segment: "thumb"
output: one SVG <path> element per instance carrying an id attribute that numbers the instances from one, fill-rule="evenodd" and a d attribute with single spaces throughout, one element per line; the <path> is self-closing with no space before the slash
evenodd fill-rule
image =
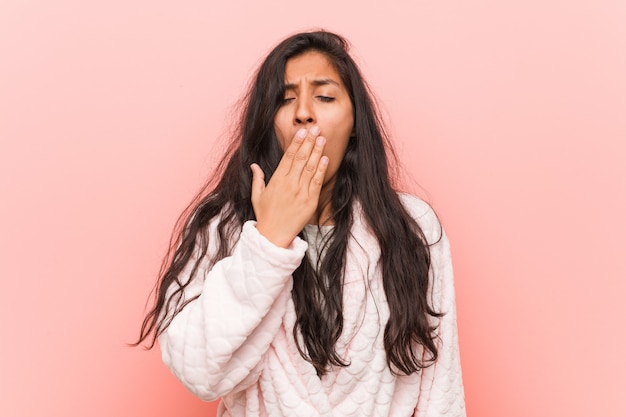
<path id="1" fill-rule="evenodd" d="M 250 165 L 252 172 L 251 199 L 253 202 L 257 200 L 265 188 L 264 175 L 263 171 L 258 164 L 254 163 Z"/>

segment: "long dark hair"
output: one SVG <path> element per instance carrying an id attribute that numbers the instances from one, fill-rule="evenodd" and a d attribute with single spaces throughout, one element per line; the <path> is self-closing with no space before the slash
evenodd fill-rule
<path id="1" fill-rule="evenodd" d="M 297 317 L 294 334 L 301 355 L 313 364 L 320 375 L 326 373 L 331 366 L 347 366 L 334 347 L 343 329 L 342 296 L 343 278 L 355 204 L 360 204 L 363 217 L 380 246 L 380 264 L 390 315 L 384 331 L 384 343 L 388 364 L 394 373 L 412 374 L 436 361 L 435 329 L 428 318 L 441 316 L 428 303 L 430 257 L 428 243 L 418 224 L 407 212 L 394 188 L 395 176 L 387 159 L 395 157 L 368 87 L 350 54 L 348 42 L 339 35 L 323 31 L 292 35 L 283 41 L 271 51 L 258 70 L 243 102 L 241 121 L 234 133 L 230 147 L 217 169 L 214 182 L 209 181 L 180 219 L 173 236 L 169 252 L 164 260 L 156 290 L 155 305 L 143 321 L 137 345 L 152 336 L 149 347 L 153 347 L 157 338 L 169 325 L 173 317 L 193 299 L 181 302 L 181 293 L 191 280 L 181 281 L 179 277 L 184 268 L 193 277 L 202 260 L 206 258 L 209 246 L 207 228 L 211 221 L 216 221 L 216 242 L 212 242 L 211 264 L 229 255 L 244 222 L 256 218 L 251 203 L 251 163 L 258 163 L 269 180 L 282 156 L 282 151 L 274 132 L 274 118 L 283 100 L 285 67 L 288 59 L 310 51 L 316 51 L 325 55 L 339 74 L 349 94 L 354 109 L 354 132 L 338 171 L 330 202 L 334 226 L 323 257 L 315 267 L 307 257 L 293 273 L 293 299 Z"/>

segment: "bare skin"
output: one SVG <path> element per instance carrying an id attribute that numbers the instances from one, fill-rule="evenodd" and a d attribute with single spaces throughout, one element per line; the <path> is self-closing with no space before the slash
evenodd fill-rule
<path id="1" fill-rule="evenodd" d="M 265 185 L 263 172 L 257 164 L 250 165 L 253 172 L 251 200 L 257 220 L 257 228 L 262 235 L 278 246 L 287 247 L 307 223 L 318 224 L 332 224 L 330 218 L 331 208 L 328 203 L 338 169 L 344 156 L 353 127 L 353 116 L 352 103 L 339 75 L 325 56 L 318 52 L 309 52 L 288 60 L 285 71 L 286 92 L 283 104 L 275 116 L 274 123 L 276 135 L 285 153 L 269 183 Z M 324 136 L 319 135 L 324 130 Z"/>
<path id="2" fill-rule="evenodd" d="M 322 156 L 325 143 L 325 139 L 303 129 L 292 140 L 269 183 L 265 186 L 263 170 L 256 164 L 252 164 L 253 175 L 252 190 L 252 203 L 257 219 L 257 228 L 262 235 L 278 246 L 287 248 L 293 240 L 316 211 L 318 206 L 319 198 L 328 164 L 328 157 Z M 304 133 L 305 137 L 300 137 Z"/>

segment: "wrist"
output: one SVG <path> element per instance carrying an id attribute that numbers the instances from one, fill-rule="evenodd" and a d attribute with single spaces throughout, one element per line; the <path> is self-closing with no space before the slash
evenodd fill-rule
<path id="1" fill-rule="evenodd" d="M 294 240 L 295 236 L 287 236 L 278 232 L 276 228 L 267 227 L 257 222 L 256 226 L 257 230 L 263 237 L 276 246 L 283 248 L 288 248 Z"/>

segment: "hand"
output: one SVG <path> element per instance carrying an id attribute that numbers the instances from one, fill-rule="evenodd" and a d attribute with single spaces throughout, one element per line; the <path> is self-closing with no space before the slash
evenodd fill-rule
<path id="1" fill-rule="evenodd" d="M 250 165 L 253 172 L 251 199 L 257 222 L 256 226 L 259 232 L 274 244 L 284 248 L 288 247 L 314 214 L 317 208 L 326 170 L 328 166 L 328 157 L 322 155 L 326 140 L 319 133 L 319 128 L 315 126 L 308 130 L 300 129 L 291 142 L 284 154 L 267 186 L 264 181 L 264 174 L 261 168 L 256 164 Z"/>

